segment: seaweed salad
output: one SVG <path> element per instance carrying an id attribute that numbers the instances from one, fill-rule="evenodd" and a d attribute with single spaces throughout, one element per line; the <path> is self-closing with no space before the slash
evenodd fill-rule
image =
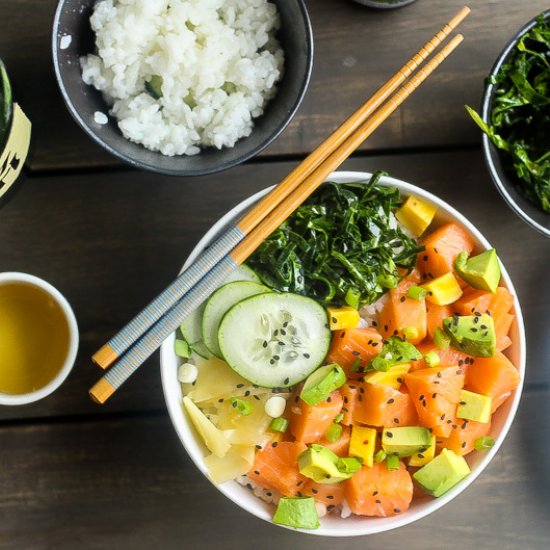
<path id="1" fill-rule="evenodd" d="M 506 62 L 501 67 L 497 74 L 490 78 L 489 83 L 494 84 L 494 93 L 487 125 L 476 112 L 467 107 L 470 114 L 496 147 L 502 151 L 503 164 L 507 172 L 516 175 L 517 188 L 525 197 L 538 206 L 545 212 L 550 213 L 550 21 L 540 16 L 532 29 L 520 37 Z"/>

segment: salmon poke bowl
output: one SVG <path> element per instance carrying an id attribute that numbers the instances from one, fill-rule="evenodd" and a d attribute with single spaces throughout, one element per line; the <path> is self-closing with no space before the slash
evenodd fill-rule
<path id="1" fill-rule="evenodd" d="M 325 536 L 356 536 L 383 532 L 423 518 L 456 497 L 480 475 L 502 444 L 518 407 L 525 370 L 525 340 L 522 316 L 514 287 L 494 248 L 466 218 L 440 199 L 422 189 L 382 173 L 336 172 L 300 207 L 165 341 L 161 349 L 161 374 L 166 403 L 174 428 L 196 467 L 226 496 L 254 516 L 287 528 Z M 212 226 L 189 257 L 184 269 L 227 227 L 270 190 L 264 190 L 241 203 Z"/>

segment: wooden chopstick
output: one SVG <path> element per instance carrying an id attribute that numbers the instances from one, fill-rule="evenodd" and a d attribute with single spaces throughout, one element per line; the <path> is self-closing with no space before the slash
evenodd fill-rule
<path id="1" fill-rule="evenodd" d="M 243 239 L 275 208 L 324 162 L 326 158 L 350 136 L 429 56 L 470 13 L 470 8 L 464 7 L 405 64 L 369 99 L 356 111 L 330 136 L 281 181 L 273 190 L 235 224 L 229 227 L 216 242 L 200 255 L 198 259 L 159 295 L 92 356 L 92 360 L 104 370 L 120 357 L 143 334 L 148 330 L 172 307 L 211 269 Z"/>
<path id="2" fill-rule="evenodd" d="M 317 167 L 302 184 L 291 193 L 267 216 L 226 256 L 219 262 L 171 309 L 90 389 L 90 395 L 97 403 L 104 403 L 161 344 L 178 327 L 182 320 L 199 306 L 217 287 L 221 285 L 229 273 L 248 258 L 261 242 L 279 226 L 326 178 L 343 161 L 403 103 L 454 50 L 463 40 L 463 35 L 457 35 L 431 59 L 397 91 L 366 121 L 326 158 L 324 162 Z"/>

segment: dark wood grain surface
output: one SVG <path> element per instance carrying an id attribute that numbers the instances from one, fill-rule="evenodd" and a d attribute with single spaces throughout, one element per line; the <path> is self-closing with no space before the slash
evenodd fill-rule
<path id="1" fill-rule="evenodd" d="M 511 34 L 549 4 L 539 0 L 473 0 L 473 14 L 462 27 L 467 40 L 454 56 L 342 168 L 367 172 L 380 169 L 435 193 L 468 217 L 495 246 L 516 287 L 524 313 L 528 343 L 524 398 L 508 438 L 490 466 L 469 489 L 434 515 L 398 530 L 381 535 L 337 541 L 293 533 L 254 519 L 222 496 L 196 470 L 180 444 L 167 416 L 160 384 L 158 354 L 151 358 L 103 408 L 89 401 L 87 391 L 101 373 L 89 360 L 90 355 L 171 280 L 202 235 L 221 215 L 255 191 L 277 182 L 463 4 L 452 0 L 421 0 L 402 10 L 383 12 L 364 8 L 349 0 L 308 0 L 316 41 L 315 69 L 308 94 L 294 121 L 279 140 L 256 160 L 218 175 L 199 178 L 171 178 L 128 170 L 86 138 L 65 110 L 54 80 L 49 44 L 55 0 L 3 0 L 0 4 L 0 56 L 7 62 L 20 100 L 34 123 L 31 166 L 16 196 L 0 210 L 0 271 L 27 271 L 49 280 L 67 296 L 77 315 L 82 339 L 74 371 L 55 394 L 33 405 L 0 408 L 0 548 L 135 549 L 285 548 L 324 549 L 335 545 L 352 549 L 547 549 L 550 544 L 550 472 L 545 457 L 549 455 L 550 377 L 550 289 L 548 282 L 550 243 L 513 216 L 494 188 L 482 160 L 478 132 L 464 113 L 463 104 L 478 105 L 485 74 Z"/>
<path id="2" fill-rule="evenodd" d="M 414 52 L 464 5 L 463 0 L 421 0 L 405 9 L 384 11 L 368 9 L 350 0 L 307 0 L 314 32 L 316 54 L 310 89 L 302 107 L 282 138 L 264 152 L 263 157 L 309 152 L 404 63 Z M 472 0 L 469 4 L 474 11 L 461 28 L 467 40 L 431 79 L 431 83 L 406 103 L 363 148 L 373 150 L 399 149 L 405 147 L 437 147 L 478 144 L 478 134 L 475 127 L 465 114 L 464 104 L 479 106 L 485 76 L 508 39 L 528 20 L 549 6 L 546 0 Z M 7 64 L 13 77 L 18 98 L 34 123 L 32 166 L 36 171 L 66 167 L 112 166 L 119 163 L 83 134 L 65 109 L 55 81 L 51 57 L 51 24 L 56 4 L 56 0 L 2 0 L 0 23 L 0 54 Z"/>

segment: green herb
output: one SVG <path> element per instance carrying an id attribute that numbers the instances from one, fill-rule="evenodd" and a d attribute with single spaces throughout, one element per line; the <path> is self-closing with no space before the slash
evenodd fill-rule
<path id="1" fill-rule="evenodd" d="M 348 306 L 358 309 L 360 305 L 361 292 L 355 287 L 351 287 L 346 291 L 345 301 Z"/>
<path id="2" fill-rule="evenodd" d="M 344 414 L 342 412 L 335 417 L 333 422 L 337 424 L 341 422 L 344 418 Z"/>
<path id="3" fill-rule="evenodd" d="M 520 38 L 507 62 L 503 64 L 491 81 L 495 87 L 495 91 L 489 124 L 485 123 L 478 114 L 469 107 L 466 108 L 474 120 L 496 147 L 504 152 L 502 156 L 505 168 L 517 176 L 518 189 L 531 201 L 541 207 L 543 211 L 550 213 L 550 21 L 546 21 L 540 16 L 537 25 Z"/>
<path id="4" fill-rule="evenodd" d="M 145 82 L 145 88 L 148 93 L 155 99 L 161 98 L 163 94 L 162 91 L 163 80 L 162 76 L 157 75 L 153 75 L 150 80 Z"/>
<path id="5" fill-rule="evenodd" d="M 396 337 L 391 337 L 383 346 L 380 353 L 369 363 L 369 369 L 380 371 L 388 371 L 391 367 L 420 359 L 422 355 L 415 346 Z"/>
<path id="6" fill-rule="evenodd" d="M 278 417 L 273 419 L 270 424 L 269 427 L 272 431 L 275 431 L 283 433 L 286 432 L 289 423 L 287 419 L 282 417 Z"/>
<path id="7" fill-rule="evenodd" d="M 335 443 L 335 442 L 339 441 L 342 436 L 343 429 L 341 425 L 337 423 L 333 423 L 327 430 L 325 436 L 327 440 L 331 443 Z"/>
<path id="8" fill-rule="evenodd" d="M 237 410 L 239 414 L 243 416 L 247 416 L 251 414 L 252 410 L 252 405 L 249 403 L 241 399 L 233 397 L 229 401 L 232 406 Z"/>
<path id="9" fill-rule="evenodd" d="M 0 146 L 2 145 L 9 126 L 12 108 L 12 93 L 10 84 L 5 67 L 0 59 Z"/>
<path id="10" fill-rule="evenodd" d="M 486 451 L 490 449 L 494 446 L 495 442 L 493 438 L 489 436 L 481 436 L 475 440 L 474 445 L 475 450 L 482 451 Z"/>
<path id="11" fill-rule="evenodd" d="M 368 183 L 325 184 L 302 205 L 271 235 L 261 244 L 248 263 L 266 284 L 275 290 L 307 295 L 324 305 L 344 305 L 353 296 L 353 304 L 358 306 L 376 301 L 388 288 L 392 288 L 415 266 L 417 254 L 423 249 L 411 238 L 407 237 L 396 223 L 393 214 L 401 202 L 399 190 L 377 184 L 383 172 L 376 172 Z"/>

